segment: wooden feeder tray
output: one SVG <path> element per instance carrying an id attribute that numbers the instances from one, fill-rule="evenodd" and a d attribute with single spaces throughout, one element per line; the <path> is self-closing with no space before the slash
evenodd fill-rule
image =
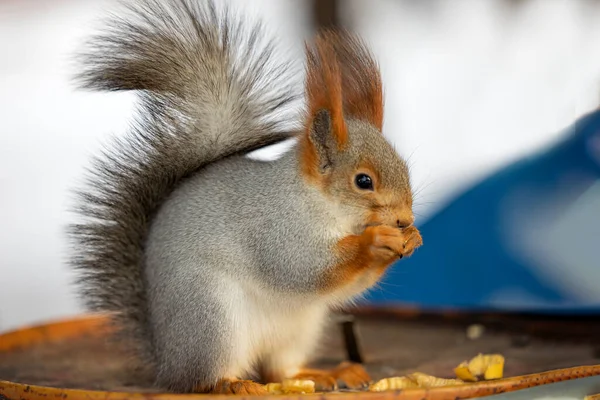
<path id="1" fill-rule="evenodd" d="M 547 318 L 514 314 L 426 313 L 403 309 L 371 309 L 361 308 L 343 322 L 337 321 L 328 327 L 326 341 L 315 362 L 315 367 L 332 367 L 347 359 L 361 359 L 374 380 L 407 374 L 417 371 L 440 377 L 453 378 L 453 368 L 461 362 L 481 353 L 500 353 L 506 357 L 504 379 L 443 388 L 402 390 L 386 392 L 353 391 L 316 394 L 321 398 L 380 400 L 424 400 L 467 399 L 507 392 L 512 392 L 556 382 L 600 375 L 600 328 L 596 318 Z M 90 399 L 117 400 L 134 399 L 157 400 L 192 398 L 225 398 L 229 396 L 185 395 L 162 393 L 152 387 L 150 379 L 134 369 L 122 347 L 109 342 L 105 316 L 83 316 L 76 319 L 29 327 L 0 335 L 0 399 Z M 467 338 L 466 329 L 473 324 L 481 324 L 485 329 L 481 337 L 474 339 Z M 278 395 L 283 399 L 299 399 L 300 395 Z"/>

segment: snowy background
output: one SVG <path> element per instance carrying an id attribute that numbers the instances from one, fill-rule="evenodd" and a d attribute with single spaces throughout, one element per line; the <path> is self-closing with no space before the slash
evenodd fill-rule
<path id="1" fill-rule="evenodd" d="M 421 1 L 355 1 L 347 1 L 345 18 L 370 42 L 381 64 L 386 92 L 385 133 L 410 161 L 415 187 L 419 192 L 419 214 L 422 221 L 462 188 L 493 170 L 556 139 L 574 119 L 598 106 L 600 96 L 600 1 L 585 0 Z M 71 199 L 69 192 L 81 179 L 87 159 L 110 136 L 122 133 L 131 114 L 132 96 L 125 94 L 94 94 L 76 91 L 70 82 L 71 53 L 114 1 L 42 0 L 5 0 L 0 3 L 0 330 L 49 319 L 66 317 L 82 311 L 70 285 L 72 277 L 65 266 L 67 250 L 63 227 L 73 217 L 67 212 Z M 250 2 L 230 1 L 239 9 L 263 19 L 290 54 L 300 57 L 309 19 L 304 0 L 263 0 Z"/>

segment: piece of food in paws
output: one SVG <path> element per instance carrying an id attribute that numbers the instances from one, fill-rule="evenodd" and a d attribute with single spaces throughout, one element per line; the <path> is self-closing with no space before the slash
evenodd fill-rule
<path id="1" fill-rule="evenodd" d="M 467 361 L 463 362 L 454 369 L 456 377 L 464 381 L 475 382 L 481 380 L 491 380 L 503 378 L 503 372 L 505 359 L 502 355 L 496 354 L 479 354 L 468 362 Z"/>

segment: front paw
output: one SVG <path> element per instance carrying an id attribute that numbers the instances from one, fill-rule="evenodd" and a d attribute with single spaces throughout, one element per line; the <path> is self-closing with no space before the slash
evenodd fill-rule
<path id="1" fill-rule="evenodd" d="M 373 263 L 380 265 L 387 265 L 402 257 L 404 249 L 403 243 L 404 239 L 400 230 L 386 225 L 367 226 L 363 234 L 367 245 L 367 249 L 372 259 Z"/>
<path id="2" fill-rule="evenodd" d="M 420 233 L 416 227 L 410 225 L 410 227 L 403 229 L 402 233 L 405 240 L 404 243 L 404 250 L 403 257 L 407 257 L 413 254 L 414 250 L 421 246 L 423 242 Z"/>
<path id="3" fill-rule="evenodd" d="M 368 245 L 368 250 L 375 264 L 384 265 L 388 265 L 397 260 L 404 257 L 410 256 L 414 251 L 418 247 L 422 244 L 422 239 L 418 230 L 412 226 L 401 230 L 397 228 L 386 225 L 378 225 L 376 226 L 370 226 L 366 228 L 363 234 Z"/>

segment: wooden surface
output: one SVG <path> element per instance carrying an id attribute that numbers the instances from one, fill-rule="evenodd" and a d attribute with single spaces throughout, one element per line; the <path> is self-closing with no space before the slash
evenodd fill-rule
<path id="1" fill-rule="evenodd" d="M 503 353 L 506 358 L 505 376 L 509 377 L 571 367 L 600 364 L 600 356 L 596 350 L 595 340 L 573 342 L 568 340 L 543 340 L 530 335 L 525 339 L 522 332 L 485 332 L 477 341 L 466 338 L 465 326 L 443 319 L 393 318 L 389 317 L 359 317 L 355 324 L 360 348 L 367 368 L 375 379 L 418 371 L 442 377 L 453 377 L 452 369 L 459 363 L 479 353 Z M 113 398 L 120 392 L 137 392 L 148 397 L 157 392 L 152 386 L 150 379 L 134 369 L 122 348 L 108 343 L 102 319 L 83 320 L 34 328 L 0 337 L 0 380 L 38 386 L 115 392 Z M 495 383 L 495 389 L 488 385 L 486 393 L 498 392 L 534 385 L 548 381 L 568 379 L 577 376 L 595 375 L 600 373 L 600 366 L 535 376 L 531 378 Z M 315 366 L 330 367 L 345 359 L 346 353 L 339 325 L 331 325 Z M 475 392 L 464 392 L 460 396 L 455 390 L 453 397 L 393 397 L 398 399 L 427 398 L 469 398 Z M 380 394 L 372 394 L 377 398 L 382 398 Z M 0 381 L 0 395 L 3 389 Z"/>

